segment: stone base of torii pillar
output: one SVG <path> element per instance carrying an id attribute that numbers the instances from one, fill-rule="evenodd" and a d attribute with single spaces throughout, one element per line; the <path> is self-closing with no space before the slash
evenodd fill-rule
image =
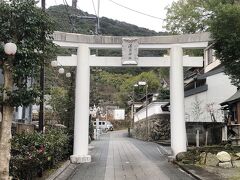
<path id="1" fill-rule="evenodd" d="M 89 155 L 71 155 L 70 158 L 71 163 L 76 164 L 82 163 L 91 162 L 91 156 Z"/>

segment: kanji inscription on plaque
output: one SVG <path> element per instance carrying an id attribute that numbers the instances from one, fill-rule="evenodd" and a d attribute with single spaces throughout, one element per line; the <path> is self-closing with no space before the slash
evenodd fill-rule
<path id="1" fill-rule="evenodd" d="M 122 41 L 122 64 L 125 65 L 137 65 L 138 63 L 138 45 L 139 47 L 138 39 L 136 38 L 123 38 Z"/>

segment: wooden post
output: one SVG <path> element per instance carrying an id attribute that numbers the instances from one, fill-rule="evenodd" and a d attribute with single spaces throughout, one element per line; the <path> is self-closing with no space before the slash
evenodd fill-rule
<path id="1" fill-rule="evenodd" d="M 206 131 L 205 144 L 206 147 L 208 143 L 208 131 Z"/>
<path id="2" fill-rule="evenodd" d="M 196 136 L 196 147 L 199 147 L 199 129 L 197 129 Z"/>

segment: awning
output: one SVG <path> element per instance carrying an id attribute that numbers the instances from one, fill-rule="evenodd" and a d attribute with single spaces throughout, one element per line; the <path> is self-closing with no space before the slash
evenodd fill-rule
<path id="1" fill-rule="evenodd" d="M 206 73 L 202 74 L 197 77 L 197 79 L 204 79 L 210 76 L 220 73 L 224 72 L 225 69 L 224 66 L 222 66 L 221 64 L 219 65 L 213 69 L 209 71 Z"/>
<path id="2" fill-rule="evenodd" d="M 219 104 L 221 105 L 221 106 L 233 104 L 234 103 L 240 101 L 240 90 L 238 90 L 235 94 L 223 102 Z"/>

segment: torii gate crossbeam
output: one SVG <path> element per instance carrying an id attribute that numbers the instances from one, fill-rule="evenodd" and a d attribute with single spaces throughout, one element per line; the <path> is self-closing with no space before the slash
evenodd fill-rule
<path id="1" fill-rule="evenodd" d="M 56 32 L 54 36 L 55 43 L 64 47 L 78 47 L 77 56 L 64 57 L 60 56 L 57 60 L 63 66 L 77 66 L 76 81 L 75 108 L 74 135 L 74 150 L 70 160 L 75 163 L 91 162 L 91 157 L 88 153 L 88 137 L 89 115 L 89 103 L 90 81 L 90 66 L 121 67 L 126 66 L 121 63 L 121 57 L 99 57 L 90 55 L 90 48 L 116 48 L 120 48 L 121 41 L 121 37 L 90 36 Z M 183 66 L 194 67 L 203 67 L 203 57 L 193 57 L 183 56 L 183 48 L 202 48 L 207 47 L 209 39 L 209 34 L 197 35 L 193 35 L 156 37 L 156 39 L 145 37 L 140 37 L 140 43 L 139 48 L 156 49 L 170 49 L 170 57 L 140 57 L 137 65 L 133 67 L 170 67 L 170 82 L 171 124 L 171 146 L 174 157 L 177 153 L 186 151 L 186 131 L 184 113 L 184 94 L 183 71 Z"/>

